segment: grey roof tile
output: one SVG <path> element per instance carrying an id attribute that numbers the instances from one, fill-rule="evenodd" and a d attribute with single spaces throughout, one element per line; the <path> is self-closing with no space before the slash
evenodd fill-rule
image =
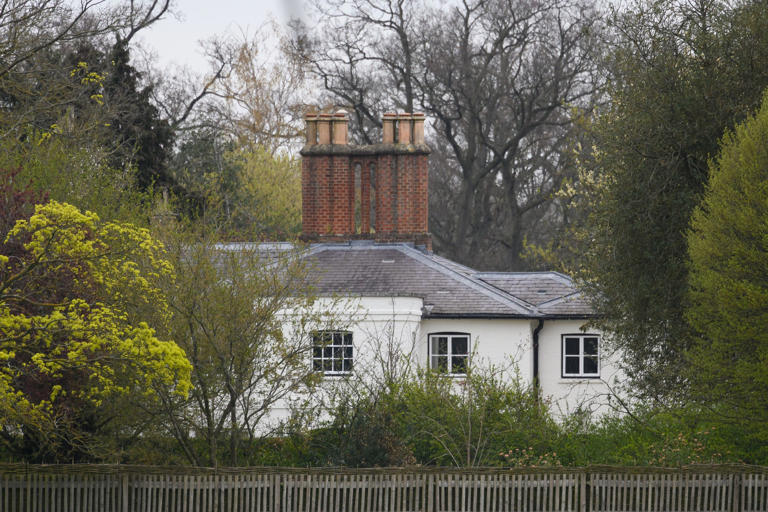
<path id="1" fill-rule="evenodd" d="M 506 292 L 516 296 L 534 305 L 538 305 L 560 297 L 574 293 L 576 290 L 571 279 L 564 275 L 554 272 L 524 272 L 496 273 L 482 272 L 474 275 L 478 278 Z"/>
<path id="2" fill-rule="evenodd" d="M 535 309 L 503 292 L 439 264 L 419 251 L 404 244 L 316 244 L 308 256 L 316 272 L 318 294 L 338 293 L 358 295 L 422 296 L 427 314 L 434 316 L 448 315 L 467 316 L 498 316 L 527 317 L 536 316 Z"/>
<path id="3" fill-rule="evenodd" d="M 578 291 L 569 277 L 556 272 L 480 272 L 432 253 L 423 252 L 406 243 L 375 243 L 367 241 L 355 241 L 344 243 L 325 243 L 313 244 L 302 253 L 312 268 L 315 288 L 320 295 L 399 296 L 414 296 L 423 298 L 425 316 L 466 317 L 516 317 L 521 318 L 573 317 L 580 318 L 592 316 L 593 312 L 588 302 Z M 221 244 L 223 250 L 257 249 L 267 260 L 296 249 L 291 243 L 261 243 Z"/>

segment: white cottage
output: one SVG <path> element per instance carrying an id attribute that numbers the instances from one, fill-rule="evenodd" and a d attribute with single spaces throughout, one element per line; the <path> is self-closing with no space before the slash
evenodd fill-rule
<path id="1" fill-rule="evenodd" d="M 603 411 L 610 402 L 611 389 L 619 377 L 615 356 L 607 352 L 602 334 L 586 326 L 593 313 L 569 277 L 556 272 L 481 272 L 433 254 L 427 222 L 428 148 L 424 142 L 423 115 L 385 114 L 382 143 L 364 146 L 348 144 L 346 114 L 307 115 L 307 143 L 302 150 L 303 239 L 310 244 L 305 257 L 311 262 L 319 297 L 346 297 L 358 311 L 341 330 L 318 332 L 310 364 L 329 379 L 337 379 L 371 367 L 381 351 L 394 349 L 413 365 L 435 369 L 459 380 L 470 364 L 515 364 L 523 381 L 538 384 L 541 396 L 551 398 L 555 412 L 567 413 L 578 408 Z"/>

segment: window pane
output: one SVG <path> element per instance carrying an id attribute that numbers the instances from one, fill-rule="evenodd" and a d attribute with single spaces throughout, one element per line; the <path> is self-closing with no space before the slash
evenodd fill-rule
<path id="1" fill-rule="evenodd" d="M 314 358 L 318 358 L 322 357 L 322 348 L 318 347 L 313 347 L 313 356 Z"/>
<path id="2" fill-rule="evenodd" d="M 332 358 L 332 351 L 333 351 L 332 347 L 324 347 L 323 350 L 323 356 L 326 358 Z"/>
<path id="3" fill-rule="evenodd" d="M 580 369 L 579 368 L 579 357 L 565 357 L 565 374 L 579 374 Z"/>
<path id="4" fill-rule="evenodd" d="M 350 360 L 353 356 L 353 347 L 344 347 L 344 357 L 346 358 L 350 358 Z"/>
<path id="5" fill-rule="evenodd" d="M 313 371 L 321 371 L 322 367 L 322 361 L 318 359 L 314 359 L 313 362 Z"/>
<path id="6" fill-rule="evenodd" d="M 443 356 L 432 356 L 431 365 L 433 369 L 444 372 L 447 371 L 447 357 Z"/>
<path id="7" fill-rule="evenodd" d="M 343 343 L 346 345 L 351 345 L 352 343 L 352 333 L 344 333 L 343 339 Z"/>
<path id="8" fill-rule="evenodd" d="M 595 337 L 589 337 L 584 339 L 584 354 L 593 355 L 598 355 L 598 339 Z"/>
<path id="9" fill-rule="evenodd" d="M 467 356 L 453 356 L 452 359 L 452 367 L 451 372 L 455 374 L 462 374 L 466 373 L 467 363 Z"/>
<path id="10" fill-rule="evenodd" d="M 330 359 L 326 359 L 322 361 L 323 365 L 323 371 L 332 371 L 332 360 Z"/>
<path id="11" fill-rule="evenodd" d="M 333 344 L 337 345 L 341 345 L 342 339 L 342 334 L 339 332 L 334 332 L 333 335 Z"/>
<path id="12" fill-rule="evenodd" d="M 338 359 L 342 358 L 342 348 L 340 347 L 333 347 L 333 357 L 334 359 Z"/>
<path id="13" fill-rule="evenodd" d="M 439 354 L 444 355 L 448 353 L 447 349 L 448 347 L 448 341 L 447 337 L 439 337 L 432 337 L 432 354 Z"/>
<path id="14" fill-rule="evenodd" d="M 565 338 L 565 354 L 579 355 L 579 338 Z"/>
<path id="15" fill-rule="evenodd" d="M 468 338 L 464 337 L 454 337 L 452 340 L 452 353 L 457 355 L 468 354 Z"/>
<path id="16" fill-rule="evenodd" d="M 347 371 L 347 372 L 352 370 L 352 365 L 353 363 L 351 359 L 344 359 L 343 362 L 343 371 Z"/>
<path id="17" fill-rule="evenodd" d="M 321 339 L 323 344 L 329 344 L 332 338 L 332 333 L 325 331 L 321 333 Z"/>
<path id="18" fill-rule="evenodd" d="M 597 357 L 592 356 L 590 357 L 584 357 L 584 374 L 598 374 L 598 364 Z"/>

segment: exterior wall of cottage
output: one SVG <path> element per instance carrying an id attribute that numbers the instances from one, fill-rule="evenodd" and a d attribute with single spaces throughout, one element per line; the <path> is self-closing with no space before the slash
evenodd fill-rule
<path id="1" fill-rule="evenodd" d="M 526 382 L 532 382 L 532 333 L 530 320 L 520 319 L 424 319 L 421 324 L 417 354 L 419 363 L 423 367 L 428 365 L 428 339 L 430 334 L 443 333 L 466 333 L 470 335 L 470 350 L 472 354 L 472 364 L 487 367 L 491 365 L 511 370 L 516 365 L 520 376 Z"/>
<path id="2" fill-rule="evenodd" d="M 422 319 L 423 299 L 416 297 L 354 297 L 343 300 L 341 304 L 330 299 L 321 299 L 316 306 L 320 312 L 333 302 L 335 309 L 345 311 L 345 316 L 336 318 L 332 323 L 353 334 L 354 358 L 354 377 L 327 377 L 317 393 L 318 398 L 327 396 L 330 391 L 344 389 L 351 381 L 373 383 L 387 371 L 400 371 L 409 364 L 412 369 L 428 367 L 429 361 L 428 335 L 440 333 L 465 333 L 469 335 L 473 364 L 485 367 L 491 365 L 518 374 L 525 383 L 533 382 L 533 333 L 538 321 L 526 319 Z M 583 331 L 586 320 L 545 320 L 539 335 L 539 377 L 542 397 L 550 401 L 553 413 L 557 416 L 584 409 L 600 414 L 611 412 L 610 388 L 614 387 L 622 377 L 617 365 L 617 355 L 607 351 L 601 333 L 591 330 Z M 562 335 L 584 333 L 600 335 L 600 378 L 563 378 L 562 373 Z M 289 413 L 288 403 L 275 406 L 270 416 L 271 421 L 287 418 Z M 307 354 L 307 365 L 312 365 L 311 354 Z"/>
<path id="3" fill-rule="evenodd" d="M 317 312 L 334 311 L 327 318 L 327 325 L 318 326 L 323 329 L 347 331 L 352 333 L 354 353 L 354 368 L 352 376 L 327 376 L 312 398 L 320 402 L 327 402 L 335 393 L 344 391 L 361 382 L 371 385 L 382 378 L 387 371 L 400 371 L 418 363 L 416 355 L 422 314 L 423 300 L 417 297 L 372 297 L 326 298 L 320 297 L 313 306 Z M 291 402 L 297 404 L 308 397 L 295 395 L 281 401 L 273 406 L 262 427 L 266 433 L 280 421 L 289 419 L 291 411 Z M 306 367 L 312 367 L 312 354 L 306 353 Z M 285 322 L 285 335 L 292 336 L 290 322 Z M 292 315 L 292 311 L 282 311 L 286 318 Z"/>
<path id="4" fill-rule="evenodd" d="M 600 415 L 611 411 L 611 405 L 614 400 L 610 398 L 610 391 L 619 383 L 623 376 L 618 367 L 618 355 L 609 351 L 604 338 L 600 332 L 585 327 L 587 320 L 545 320 L 539 335 L 539 377 L 542 396 L 550 399 L 553 412 L 557 414 L 566 414 L 582 408 Z M 562 356 L 562 337 L 567 334 L 595 334 L 600 336 L 599 349 L 600 378 L 563 378 Z"/>

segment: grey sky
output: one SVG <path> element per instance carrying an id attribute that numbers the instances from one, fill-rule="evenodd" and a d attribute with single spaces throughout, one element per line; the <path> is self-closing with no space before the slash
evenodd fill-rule
<path id="1" fill-rule="evenodd" d="M 161 66 L 176 65 L 188 66 L 197 72 L 206 72 L 208 67 L 198 42 L 216 35 L 243 32 L 252 33 L 259 27 L 268 21 L 270 15 L 278 21 L 284 23 L 293 17 L 302 16 L 304 0 L 177 0 L 175 8 L 180 17 L 169 16 L 143 32 L 140 40 L 144 46 L 156 53 Z"/>

